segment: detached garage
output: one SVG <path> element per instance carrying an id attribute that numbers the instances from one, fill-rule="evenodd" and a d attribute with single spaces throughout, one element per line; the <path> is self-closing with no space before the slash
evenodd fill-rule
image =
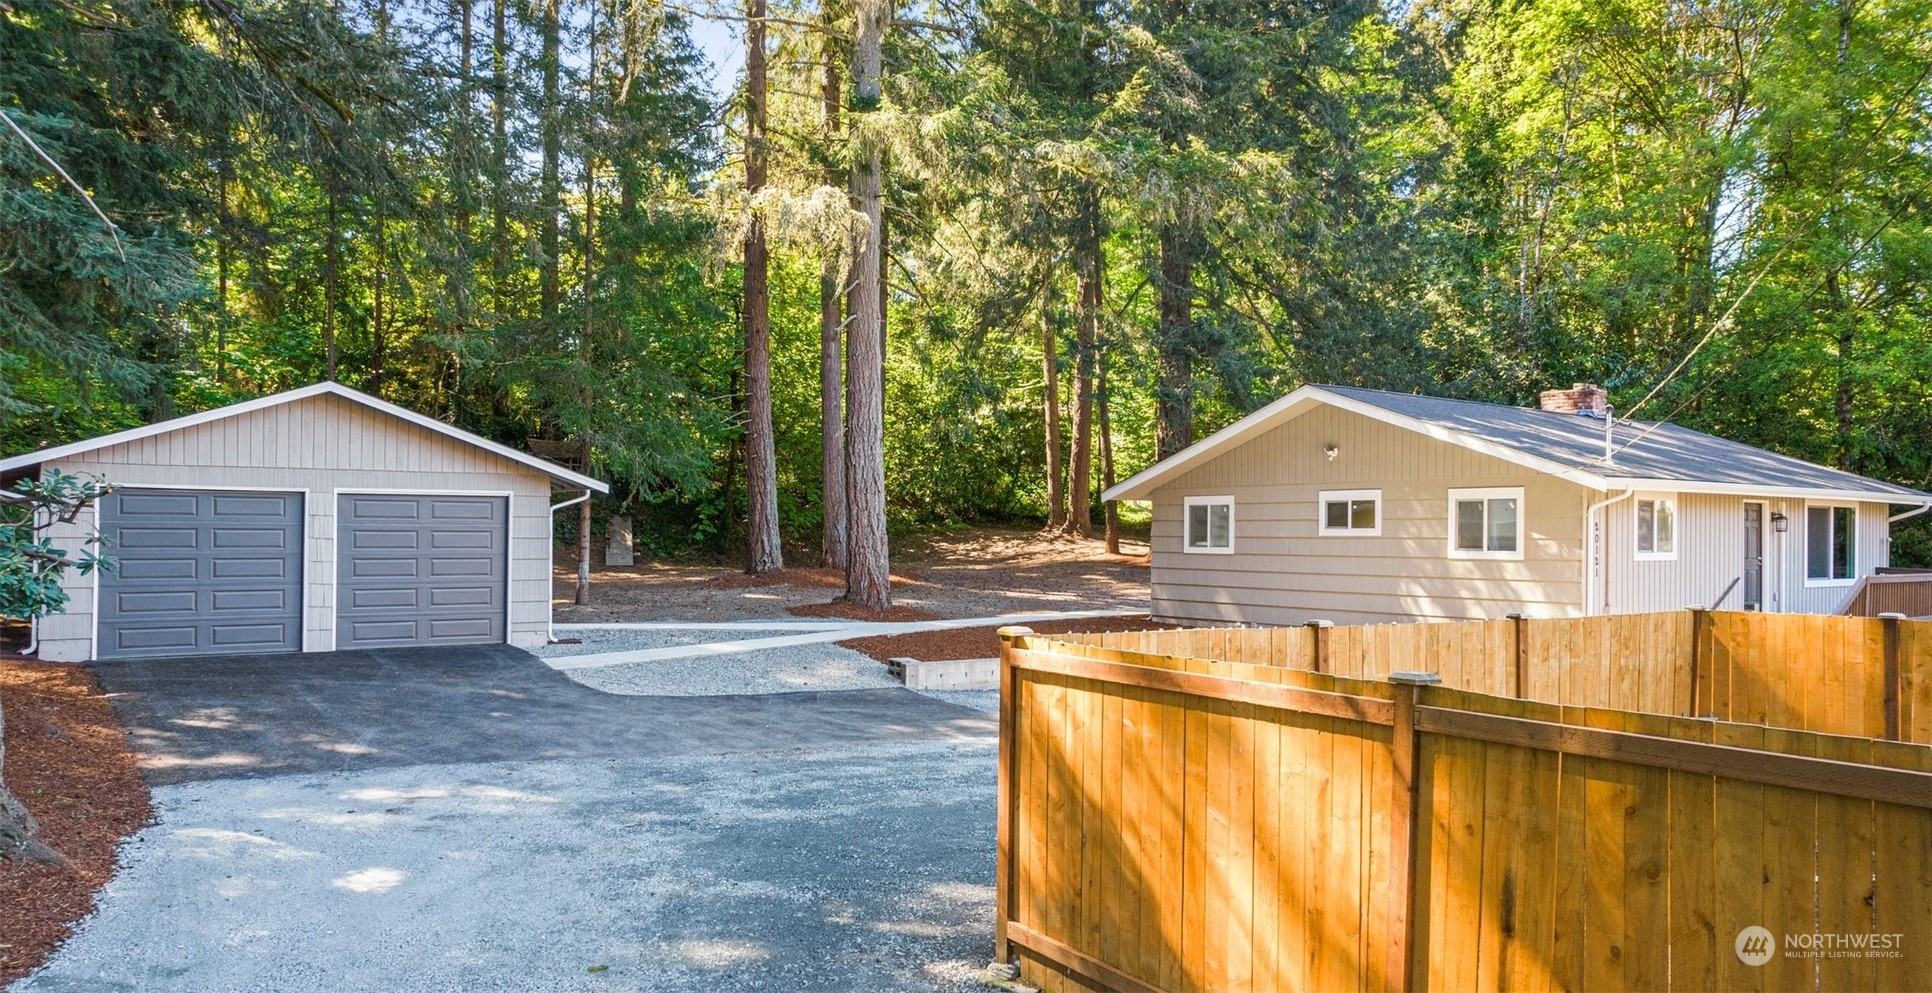
<path id="1" fill-rule="evenodd" d="M 40 623 L 40 657 L 56 661 L 486 643 L 542 645 L 550 631 L 553 493 L 609 492 L 595 479 L 334 383 L 322 384 L 0 461 L 0 481 L 55 470 L 98 477 L 116 488 L 57 545 L 98 526 L 118 567 L 112 572 L 68 579 L 69 609 Z"/>

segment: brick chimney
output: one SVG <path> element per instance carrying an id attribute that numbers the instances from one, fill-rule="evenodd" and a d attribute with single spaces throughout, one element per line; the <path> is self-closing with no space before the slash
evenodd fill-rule
<path id="1" fill-rule="evenodd" d="M 1588 383 L 1575 383 L 1571 389 L 1546 390 L 1539 394 L 1539 403 L 1542 410 L 1562 413 L 1604 416 L 1608 408 L 1607 392 L 1599 385 Z"/>

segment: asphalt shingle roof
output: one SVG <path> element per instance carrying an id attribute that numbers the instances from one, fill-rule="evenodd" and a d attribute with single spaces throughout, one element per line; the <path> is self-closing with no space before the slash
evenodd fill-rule
<path id="1" fill-rule="evenodd" d="M 1716 484 L 1739 484 L 1894 495 L 1903 503 L 1922 503 L 1932 499 L 1932 494 L 1830 468 L 1667 423 L 1617 420 L 1612 428 L 1613 463 L 1604 464 L 1604 423 L 1599 418 L 1504 405 L 1322 384 L 1319 389 L 1609 479 L 1651 479 Z"/>

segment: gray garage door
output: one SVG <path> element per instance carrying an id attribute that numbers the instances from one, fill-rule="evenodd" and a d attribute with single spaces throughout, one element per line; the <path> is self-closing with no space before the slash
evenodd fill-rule
<path id="1" fill-rule="evenodd" d="M 505 641 L 507 558 L 507 499 L 500 497 L 370 494 L 345 494 L 339 497 L 337 623 L 338 649 L 435 644 L 498 643 Z"/>
<path id="2" fill-rule="evenodd" d="M 129 488 L 112 492 L 101 503 L 101 523 L 116 570 L 101 575 L 97 655 L 102 658 L 292 651 L 301 650 L 303 497 L 294 493 L 165 490 Z"/>

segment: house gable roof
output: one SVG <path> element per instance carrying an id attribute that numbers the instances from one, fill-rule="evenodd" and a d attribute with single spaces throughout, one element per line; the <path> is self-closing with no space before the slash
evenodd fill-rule
<path id="1" fill-rule="evenodd" d="M 1646 489 L 1831 498 L 1914 505 L 1932 503 L 1932 494 L 1834 469 L 1667 423 L 1615 420 L 1610 431 L 1611 460 L 1605 461 L 1605 424 L 1600 418 L 1529 408 L 1347 387 L 1310 385 L 1297 390 L 1189 448 L 1108 490 L 1105 499 L 1147 499 L 1159 485 L 1288 421 L 1316 405 L 1335 406 L 1598 490 Z"/>
<path id="2" fill-rule="evenodd" d="M 116 445 L 176 431 L 318 396 L 335 396 L 400 419 L 440 435 L 521 464 L 571 488 L 582 488 L 608 494 L 608 484 L 544 459 L 489 440 L 427 416 L 328 380 L 317 384 L 46 449 L 0 459 L 0 475 Z"/>

